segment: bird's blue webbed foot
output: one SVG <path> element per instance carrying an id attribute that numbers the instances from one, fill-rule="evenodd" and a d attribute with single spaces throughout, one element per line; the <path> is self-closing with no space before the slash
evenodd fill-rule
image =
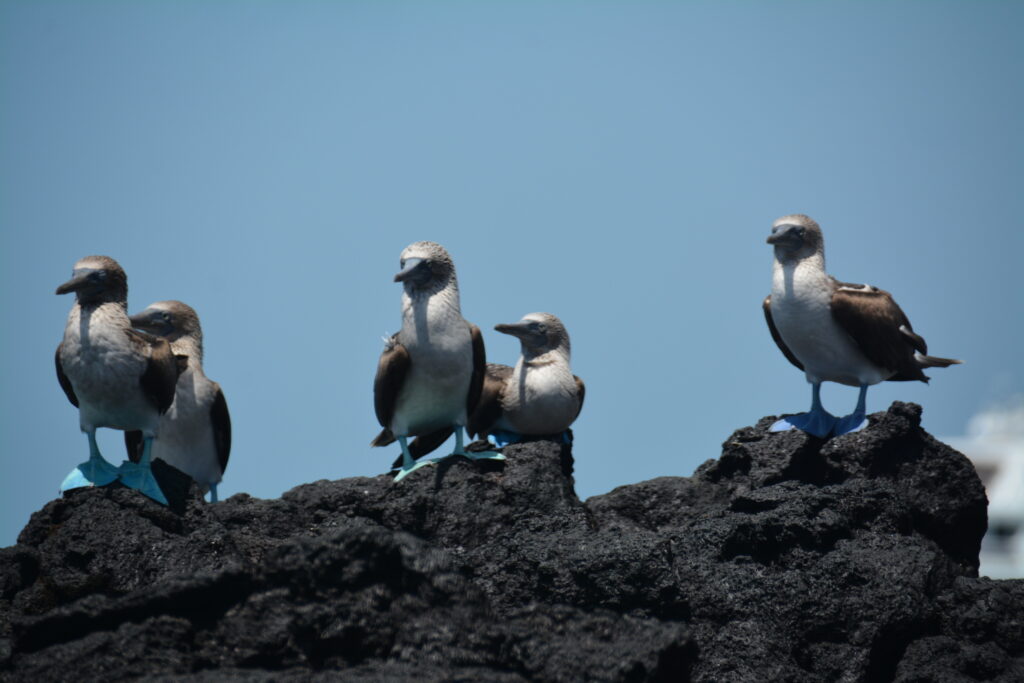
<path id="1" fill-rule="evenodd" d="M 833 429 L 833 435 L 837 436 L 859 430 L 866 424 L 866 393 L 869 386 L 861 384 L 857 404 L 854 411 L 850 414 L 841 418 L 837 418 L 836 423 Z"/>
<path id="2" fill-rule="evenodd" d="M 143 454 L 138 464 L 128 461 L 123 462 L 119 469 L 121 482 L 126 486 L 139 491 L 148 497 L 164 505 L 168 505 L 168 501 L 159 486 L 153 474 L 150 466 L 151 452 L 153 437 L 144 437 L 144 443 Z"/>
<path id="3" fill-rule="evenodd" d="M 61 492 L 76 488 L 94 486 L 104 486 L 117 480 L 119 475 L 119 468 L 112 465 L 103 458 L 98 456 L 80 464 L 67 475 L 60 486 Z"/>
<path id="4" fill-rule="evenodd" d="M 449 455 L 437 460 L 443 460 L 449 457 L 460 456 L 473 460 L 482 460 L 486 459 L 497 460 L 505 460 L 505 456 L 500 453 L 493 451 L 467 452 L 464 447 L 463 443 L 462 428 L 460 427 L 455 429 L 456 439 L 456 446 L 454 451 Z"/>
<path id="5" fill-rule="evenodd" d="M 841 434 L 848 434 L 856 431 L 867 424 L 867 385 L 863 383 L 860 387 L 860 392 L 857 396 L 857 406 L 851 414 L 836 420 L 836 425 L 833 429 L 833 434 L 837 436 Z"/>
<path id="6" fill-rule="evenodd" d="M 820 398 L 820 382 L 813 382 L 812 387 L 812 405 L 810 411 L 781 419 L 772 424 L 768 431 L 773 432 L 780 432 L 796 428 L 819 438 L 827 438 L 832 432 L 837 418 L 823 408 Z"/>
<path id="7" fill-rule="evenodd" d="M 417 462 L 414 460 L 408 448 L 406 437 L 397 437 L 402 450 L 402 466 L 399 468 L 395 468 L 391 471 L 397 471 L 398 473 L 394 480 L 396 482 L 400 481 L 413 472 L 422 467 L 435 464 L 436 461 L 432 459 L 424 459 Z"/>
<path id="8" fill-rule="evenodd" d="M 66 476 L 60 487 L 61 492 L 76 488 L 95 486 L 103 486 L 111 483 L 119 478 L 119 468 L 115 467 L 104 459 L 99 450 L 94 431 L 87 431 L 90 454 L 89 460 L 79 465 Z"/>
<path id="9" fill-rule="evenodd" d="M 823 410 L 819 410 L 790 416 L 779 420 L 772 424 L 768 431 L 773 432 L 787 431 L 795 428 L 823 439 L 832 433 L 837 418 Z"/>
<path id="10" fill-rule="evenodd" d="M 857 431 L 865 426 L 867 422 L 865 412 L 855 412 L 841 418 L 837 418 L 833 430 L 833 435 L 836 436 Z"/>
<path id="11" fill-rule="evenodd" d="M 436 460 L 427 459 L 417 462 L 413 462 L 407 466 L 405 465 L 397 470 L 398 473 L 394 480 L 396 482 L 400 481 L 413 472 L 425 466 L 431 465 L 435 464 Z"/>
<path id="12" fill-rule="evenodd" d="M 124 462 L 119 469 L 121 482 L 126 486 L 139 491 L 148 497 L 164 505 L 168 505 L 168 501 L 159 486 L 148 463 L 144 464 L 140 463 Z"/>
<path id="13" fill-rule="evenodd" d="M 488 437 L 499 449 L 510 444 L 517 443 L 523 440 L 523 436 L 520 434 L 512 431 L 496 429 L 491 431 L 488 435 Z"/>

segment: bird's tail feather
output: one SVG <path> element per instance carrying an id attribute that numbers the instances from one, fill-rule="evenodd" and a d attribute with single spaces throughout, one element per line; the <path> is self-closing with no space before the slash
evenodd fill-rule
<path id="1" fill-rule="evenodd" d="M 933 367 L 938 367 L 943 368 L 955 364 L 960 364 L 964 362 L 956 359 L 950 359 L 926 355 L 919 352 L 915 352 L 915 358 L 920 368 Z"/>
<path id="2" fill-rule="evenodd" d="M 383 429 L 371 442 L 371 447 L 381 447 L 386 446 L 396 441 L 396 437 L 387 429 Z"/>

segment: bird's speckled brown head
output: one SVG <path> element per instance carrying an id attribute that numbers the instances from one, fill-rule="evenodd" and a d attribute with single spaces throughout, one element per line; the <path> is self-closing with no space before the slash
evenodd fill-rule
<path id="1" fill-rule="evenodd" d="M 400 259 L 401 271 L 394 276 L 395 282 L 402 282 L 408 290 L 422 290 L 437 291 L 455 282 L 455 267 L 450 255 L 440 244 L 428 241 L 420 241 L 409 245 L 402 251 Z"/>
<path id="2" fill-rule="evenodd" d="M 541 354 L 560 348 L 569 354 L 570 348 L 569 336 L 565 327 L 559 318 L 551 314 L 538 312 L 527 314 L 519 323 L 509 324 L 501 324 L 494 326 L 497 331 L 515 336 L 520 339 L 524 349 L 536 354 Z"/>
<path id="3" fill-rule="evenodd" d="M 808 216 L 803 214 L 794 214 L 781 217 L 772 224 L 772 231 L 766 242 L 774 246 L 775 255 L 780 262 L 795 261 L 817 254 L 824 255 L 823 236 L 820 228 L 816 222 Z"/>
<path id="4" fill-rule="evenodd" d="M 182 302 L 175 300 L 168 300 L 153 303 L 143 311 L 130 317 L 132 326 L 147 332 L 158 335 L 173 341 L 186 336 L 201 339 L 202 333 L 199 319 L 194 309 Z"/>
<path id="5" fill-rule="evenodd" d="M 114 259 L 101 255 L 83 257 L 74 265 L 72 278 L 58 287 L 56 291 L 57 295 L 75 292 L 78 304 L 127 303 L 127 280 L 126 273 Z"/>

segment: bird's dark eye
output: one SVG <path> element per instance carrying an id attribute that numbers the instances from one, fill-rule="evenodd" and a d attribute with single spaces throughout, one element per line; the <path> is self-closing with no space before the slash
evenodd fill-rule
<path id="1" fill-rule="evenodd" d="M 171 318 L 170 314 L 166 312 L 161 312 L 161 316 L 164 322 L 169 324 L 171 322 Z"/>

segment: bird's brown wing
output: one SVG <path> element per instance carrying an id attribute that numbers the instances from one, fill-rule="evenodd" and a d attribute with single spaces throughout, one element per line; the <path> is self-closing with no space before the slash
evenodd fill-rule
<path id="1" fill-rule="evenodd" d="M 473 438 L 483 438 L 501 415 L 502 410 L 501 403 L 504 390 L 508 379 L 513 373 L 513 367 L 497 364 L 486 364 L 480 399 L 477 403 L 475 410 L 470 414 L 467 430 Z"/>
<path id="2" fill-rule="evenodd" d="M 231 424 L 229 412 L 224 395 L 219 385 L 217 385 L 216 394 L 210 412 L 210 417 L 213 429 L 213 435 L 221 473 L 225 471 L 229 458 L 231 446 Z"/>
<path id="3" fill-rule="evenodd" d="M 384 430 L 371 442 L 371 446 L 386 446 L 395 440 L 389 429 L 400 390 L 403 385 L 410 366 L 410 356 L 395 334 L 389 339 L 386 347 L 380 357 L 374 383 L 374 404 L 376 416 Z"/>
<path id="4" fill-rule="evenodd" d="M 850 337 L 861 351 L 873 364 L 894 373 L 889 379 L 898 381 L 927 380 L 914 358 L 915 349 L 923 354 L 927 354 L 927 346 L 923 338 L 914 333 L 907 317 L 888 292 L 873 287 L 836 282 L 838 286 L 832 296 L 830 307 L 833 319 Z"/>

